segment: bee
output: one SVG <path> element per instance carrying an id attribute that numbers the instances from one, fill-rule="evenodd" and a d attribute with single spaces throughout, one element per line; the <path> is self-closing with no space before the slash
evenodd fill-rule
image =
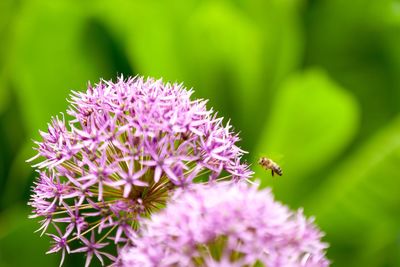
<path id="1" fill-rule="evenodd" d="M 258 162 L 263 168 L 267 170 L 271 170 L 271 173 L 273 177 L 275 173 L 280 176 L 282 176 L 283 173 L 282 170 L 279 165 L 270 159 L 265 157 L 261 157 Z"/>

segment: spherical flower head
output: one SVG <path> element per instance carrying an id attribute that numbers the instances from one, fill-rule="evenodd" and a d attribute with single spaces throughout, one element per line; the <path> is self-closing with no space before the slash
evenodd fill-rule
<path id="1" fill-rule="evenodd" d="M 151 220 L 146 221 L 140 231 L 140 237 L 133 240 L 133 246 L 123 251 L 120 258 L 121 265 L 126 267 L 131 266 L 237 266 L 300 267 L 321 267 L 328 266 L 329 262 L 325 257 L 324 249 L 328 246 L 320 241 L 323 235 L 315 226 L 312 219 L 306 219 L 301 210 L 294 212 L 274 200 L 270 190 L 257 191 L 257 187 L 242 183 L 235 184 L 224 182 L 213 186 L 207 185 L 193 185 L 190 190 L 178 190 L 165 209 L 153 215 Z"/>
<path id="2" fill-rule="evenodd" d="M 233 180 L 248 179 L 252 174 L 247 165 L 241 162 L 243 152 L 236 144 L 240 137 L 232 131 L 230 124 L 224 125 L 221 118 L 206 108 L 206 101 L 199 99 L 195 100 L 191 99 L 193 91 L 187 90 L 180 84 L 164 83 L 160 80 L 144 79 L 140 77 L 125 79 L 121 77 L 117 82 L 103 81 L 94 86 L 89 86 L 86 92 L 73 92 L 70 101 L 71 105 L 67 113 L 70 119 L 54 117 L 46 132 L 41 132 L 42 141 L 36 142 L 38 155 L 31 159 L 42 158 L 35 166 L 40 176 L 34 185 L 30 204 L 33 208 L 33 216 L 42 218 L 40 231 L 49 235 L 55 244 L 48 252 L 83 252 L 87 254 L 87 266 L 95 255 L 103 264 L 103 256 L 112 260 L 113 256 L 102 251 L 113 244 L 124 245 L 135 236 L 141 218 L 164 206 L 171 190 L 175 188 L 185 188 L 196 182 L 204 182 L 228 179 Z M 82 247 L 74 249 L 80 243 Z"/>

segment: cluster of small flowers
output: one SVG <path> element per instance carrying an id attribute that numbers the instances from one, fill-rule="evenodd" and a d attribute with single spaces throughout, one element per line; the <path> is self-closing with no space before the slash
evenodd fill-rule
<path id="1" fill-rule="evenodd" d="M 41 157 L 42 161 L 33 166 L 37 169 L 39 177 L 35 183 L 29 204 L 33 207 L 32 217 L 42 218 L 39 231 L 50 236 L 54 243 L 48 253 L 62 252 L 62 263 L 66 253 L 83 252 L 87 254 L 86 267 L 95 255 L 103 264 L 103 256 L 114 262 L 117 248 L 124 246 L 135 238 L 141 219 L 164 207 L 172 189 L 189 187 L 193 182 L 205 182 L 229 179 L 234 181 L 245 180 L 253 175 L 247 164 L 240 162 L 244 152 L 235 144 L 240 138 L 233 132 L 229 124 L 224 126 L 221 118 L 206 108 L 206 101 L 189 99 L 193 92 L 178 84 L 164 84 L 161 80 L 145 79 L 140 77 L 125 79 L 121 78 L 116 82 L 102 81 L 94 87 L 89 86 L 86 93 L 73 92 L 70 102 L 71 106 L 67 113 L 72 119 L 66 122 L 64 118 L 53 118 L 47 132 L 41 132 L 42 142 L 36 142 L 38 154 L 32 160 Z M 113 246 L 115 254 L 111 254 L 104 252 Z M 76 247 L 79 243 L 84 246 Z"/>
<path id="2" fill-rule="evenodd" d="M 143 222 L 140 234 L 133 242 L 133 247 L 123 250 L 119 262 L 122 267 L 137 266 L 149 267 L 162 266 L 225 266 L 316 267 L 324 267 L 329 265 L 329 261 L 325 257 L 326 244 L 320 241 L 322 234 L 314 225 L 312 219 L 307 220 L 301 210 L 292 213 L 287 207 L 275 202 L 269 190 L 258 191 L 256 187 L 241 183 L 234 184 L 225 182 L 212 185 L 194 185 L 190 188 L 185 190 L 177 190 L 171 201 L 165 209 L 153 215 L 151 219 Z"/>

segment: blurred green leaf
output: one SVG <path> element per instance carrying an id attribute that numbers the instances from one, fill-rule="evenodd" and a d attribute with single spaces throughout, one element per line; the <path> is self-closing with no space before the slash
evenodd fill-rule
<path id="1" fill-rule="evenodd" d="M 18 5 L 18 1 L 8 0 L 2 0 L 0 3 L 0 34 L 1 38 L 0 47 L 0 71 L 3 71 L 4 66 L 7 61 L 9 54 L 10 49 L 11 51 L 10 42 L 10 35 L 12 35 L 12 28 L 13 22 Z M 0 100 L 1 102 L 1 95 Z"/>
<path id="2" fill-rule="evenodd" d="M 84 36 L 84 26 L 88 21 L 88 14 L 84 12 L 83 5 L 72 1 L 41 1 L 35 0 L 26 2 L 18 15 L 15 31 L 13 73 L 12 82 L 15 86 L 19 97 L 26 127 L 29 133 L 36 133 L 39 129 L 43 129 L 51 116 L 65 110 L 67 105 L 66 99 L 71 89 L 79 90 L 85 87 L 88 80 L 97 82 L 104 72 L 82 48 L 81 40 Z"/>
<path id="3" fill-rule="evenodd" d="M 303 54 L 304 44 L 303 28 L 301 27 L 302 19 L 301 15 L 304 7 L 304 0 L 298 0 L 285 1 L 277 0 L 265 1 L 251 0 L 241 0 L 241 5 L 246 10 L 246 14 L 252 17 L 255 24 L 259 27 L 262 32 L 264 44 L 262 59 L 265 70 L 263 74 L 263 82 L 266 83 L 266 87 L 271 91 L 271 87 L 275 89 L 286 76 L 300 66 Z"/>
<path id="4" fill-rule="evenodd" d="M 135 74 L 157 77 L 158 78 L 162 77 L 167 80 L 175 81 L 182 77 L 182 67 L 179 55 L 179 41 L 174 30 L 175 15 L 179 17 L 179 14 L 175 14 L 171 4 L 169 2 L 155 1 L 128 1 L 118 0 L 116 1 L 105 1 L 98 4 L 95 9 L 96 19 L 103 23 L 116 39 L 122 43 L 130 64 L 139 72 Z"/>
<path id="5" fill-rule="evenodd" d="M 60 255 L 46 255 L 45 253 L 48 249 L 50 245 L 48 237 L 40 237 L 38 233 L 32 233 L 36 230 L 38 225 L 36 221 L 27 219 L 29 211 L 24 207 L 19 205 L 15 206 L 0 214 L 0 266 L 3 267 L 26 266 L 36 267 L 49 266 L 57 266 L 60 259 Z"/>
<path id="6" fill-rule="evenodd" d="M 395 0 L 360 0 L 356 1 L 338 0 L 329 0 L 325 1 L 310 1 L 309 8 L 306 13 L 305 21 L 308 38 L 305 59 L 305 66 L 320 66 L 327 70 L 333 78 L 349 90 L 351 90 L 358 99 L 361 107 L 365 113 L 361 122 L 358 143 L 372 134 L 388 121 L 396 116 L 400 110 L 399 99 L 400 101 L 399 65 L 393 59 L 392 48 L 394 44 L 398 51 L 399 44 L 393 39 L 398 39 L 399 27 L 394 25 L 399 16 L 399 2 Z"/>
<path id="7" fill-rule="evenodd" d="M 184 29 L 184 40 L 186 48 L 185 53 L 186 65 L 190 67 L 189 79 L 194 81 L 196 76 L 200 76 L 202 84 L 198 84 L 197 88 L 208 88 L 212 93 L 208 98 L 219 100 L 216 104 L 219 110 L 223 111 L 223 115 L 233 119 L 235 124 L 239 124 L 241 129 L 250 131 L 250 128 L 243 125 L 249 116 L 255 116 L 252 103 L 263 90 L 261 78 L 263 70 L 263 56 L 264 42 L 261 29 L 241 10 L 236 7 L 231 1 L 205 1 L 197 8 Z"/>
<path id="8" fill-rule="evenodd" d="M 0 116 L 2 113 L 6 108 L 8 104 L 9 93 L 8 89 L 9 90 L 4 80 L 5 80 L 4 75 L 3 76 L 0 72 Z"/>
<path id="9" fill-rule="evenodd" d="M 28 165 L 25 163 L 25 159 L 34 154 L 31 148 L 25 155 L 25 158 L 18 157 L 19 151 L 24 142 L 26 143 L 26 135 L 21 119 L 21 115 L 19 109 L 16 109 L 17 103 L 14 91 L 10 87 L 10 90 L 7 90 L 8 95 L 7 104 L 2 114 L 0 112 L 0 193 L 0 213 L 4 208 L 8 208 L 15 202 L 3 202 L 7 198 L 16 201 L 20 200 L 24 196 L 25 192 L 24 188 L 28 188 L 29 174 L 32 172 Z M 32 143 L 29 141 L 28 148 L 32 147 Z M 15 190 L 9 191 L 10 187 L 14 187 Z M 12 172 L 13 167 L 18 171 Z M 4 89 L 9 89 L 8 87 Z"/>
<path id="10" fill-rule="evenodd" d="M 324 73 L 318 70 L 310 70 L 293 76 L 285 83 L 271 102 L 273 106 L 268 124 L 262 133 L 263 138 L 257 148 L 256 156 L 269 156 L 274 160 L 282 163 L 284 175 L 281 179 L 274 181 L 274 191 L 278 197 L 283 199 L 290 204 L 298 202 L 309 188 L 310 179 L 305 177 L 311 172 L 319 169 L 335 158 L 351 141 L 356 131 L 359 117 L 357 104 L 351 95 L 336 84 Z M 270 174 L 258 167 L 256 177 L 269 177 Z M 263 179 L 264 183 L 268 179 Z"/>
<path id="11" fill-rule="evenodd" d="M 189 80 L 198 80 L 196 87 L 201 88 L 211 88 L 213 93 L 210 98 L 215 97 L 218 101 L 216 105 L 223 115 L 232 118 L 233 122 L 247 138 L 243 140 L 243 146 L 247 149 L 252 149 L 259 134 L 258 128 L 253 126 L 255 121 L 264 121 L 264 114 L 269 111 L 268 99 L 273 95 L 274 90 L 284 76 L 294 69 L 298 65 L 302 46 L 301 35 L 296 21 L 298 10 L 297 5 L 285 4 L 276 2 L 260 3 L 253 7 L 254 1 L 243 2 L 238 5 L 231 1 L 207 1 L 198 6 L 193 15 L 188 22 L 185 32 L 186 48 L 185 65 L 192 69 Z"/>
<path id="12" fill-rule="evenodd" d="M 330 253 L 339 266 L 397 266 L 399 262 L 400 245 L 399 241 L 400 235 L 400 196 L 399 192 L 400 186 L 399 162 L 400 158 L 400 117 L 379 132 L 360 149 L 354 153 L 340 166 L 329 177 L 319 189 L 309 196 L 308 201 L 305 207 L 308 213 L 317 215 L 318 223 L 327 233 L 327 240 L 331 242 Z"/>
<path id="13" fill-rule="evenodd" d="M 28 142 L 24 144 L 23 143 L 22 147 L 12 160 L 9 165 L 5 183 L 3 189 L 2 187 L 3 192 L 0 197 L 0 206 L 7 207 L 11 206 L 14 203 L 21 199 L 24 199 L 28 188 L 30 188 L 28 185 L 33 182 L 32 179 L 32 167 L 25 161 L 34 155 L 31 142 Z"/>
<path id="14" fill-rule="evenodd" d="M 0 34 L 1 38 L 0 47 L 0 116 L 6 107 L 9 103 L 9 90 L 7 81 L 8 75 L 9 69 L 8 71 L 9 59 L 9 53 L 11 49 L 10 42 L 10 37 L 12 34 L 12 29 L 13 21 L 17 8 L 18 4 L 14 1 L 10 0 L 4 0 L 0 2 Z"/>

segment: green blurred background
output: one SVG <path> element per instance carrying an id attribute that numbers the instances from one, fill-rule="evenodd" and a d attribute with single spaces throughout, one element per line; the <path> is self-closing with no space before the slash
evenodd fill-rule
<path id="1" fill-rule="evenodd" d="M 33 155 L 31 139 L 38 139 L 38 129 L 44 129 L 51 116 L 66 110 L 69 90 L 84 90 L 88 81 L 97 82 L 99 78 L 114 79 L 120 74 L 162 77 L 166 80 L 182 82 L 196 90 L 196 96 L 210 99 L 209 105 L 231 122 L 241 134 L 241 146 L 250 152 L 246 160 L 254 164 L 258 157 L 266 155 L 280 163 L 284 171 L 284 177 L 271 179 L 270 174 L 253 165 L 264 186 L 272 186 L 276 197 L 293 208 L 304 207 L 306 215 L 316 215 L 316 221 L 326 233 L 325 240 L 331 244 L 328 254 L 334 266 L 400 266 L 400 1 L 380 0 L 240 0 L 122 1 L 84 1 L 60 0 L 54 1 L 0 0 L 0 266 L 58 266 L 59 255 L 44 255 L 49 246 L 48 239 L 33 233 L 37 226 L 37 221 L 27 219 L 29 210 L 26 204 L 35 174 L 25 160 Z M 80 266 L 80 258 L 67 259 L 65 266 Z"/>

